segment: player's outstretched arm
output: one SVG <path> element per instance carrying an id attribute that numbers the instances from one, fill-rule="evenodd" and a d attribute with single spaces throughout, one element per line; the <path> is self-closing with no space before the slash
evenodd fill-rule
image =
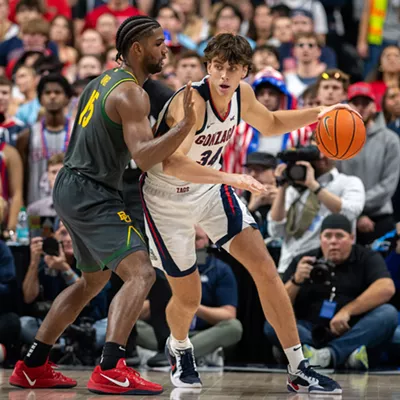
<path id="1" fill-rule="evenodd" d="M 269 136 L 287 133 L 313 123 L 324 116 L 328 112 L 334 109 L 341 108 L 345 108 L 355 113 L 347 104 L 339 104 L 329 107 L 321 106 L 307 109 L 295 110 L 282 110 L 274 112 L 270 111 L 256 99 L 254 92 L 250 85 L 241 81 L 241 105 L 242 117 L 247 123 L 255 128 L 265 136 Z"/>
<path id="2" fill-rule="evenodd" d="M 132 157 L 141 170 L 146 171 L 155 165 L 161 162 L 167 157 L 173 154 L 189 133 L 196 122 L 196 116 L 192 96 L 192 90 L 190 85 L 185 89 L 184 93 L 185 105 L 183 118 L 171 129 L 161 137 L 155 139 L 148 118 L 150 107 L 150 103 L 147 95 L 141 87 L 131 85 L 128 89 L 122 92 L 116 104 L 116 109 L 120 117 L 123 128 L 124 138 Z"/>

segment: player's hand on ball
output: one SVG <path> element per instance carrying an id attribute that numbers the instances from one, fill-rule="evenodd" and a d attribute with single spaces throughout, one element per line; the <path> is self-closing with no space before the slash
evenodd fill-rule
<path id="1" fill-rule="evenodd" d="M 345 109 L 349 111 L 354 113 L 362 119 L 361 115 L 347 104 L 343 104 L 339 103 L 331 106 L 321 106 L 321 110 L 319 114 L 318 115 L 318 120 L 319 120 L 325 116 L 328 113 L 333 110 L 338 109 Z"/>
<path id="2" fill-rule="evenodd" d="M 192 82 L 190 80 L 184 90 L 184 95 L 183 102 L 186 122 L 191 126 L 193 126 L 196 122 L 196 118 L 195 103 L 193 98 L 193 94 L 194 88 L 193 90 L 191 86 Z"/>
<path id="3" fill-rule="evenodd" d="M 261 183 L 249 175 L 241 174 L 231 174 L 233 181 L 229 184 L 234 187 L 240 189 L 246 190 L 251 192 L 252 193 L 257 195 L 262 194 L 268 194 L 268 189 Z"/>

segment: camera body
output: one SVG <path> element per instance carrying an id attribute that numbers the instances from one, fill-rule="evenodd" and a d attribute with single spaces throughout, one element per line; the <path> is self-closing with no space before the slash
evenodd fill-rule
<path id="1" fill-rule="evenodd" d="M 332 274 L 335 264 L 328 260 L 320 258 L 314 261 L 312 264 L 313 267 L 310 273 L 310 283 L 319 284 L 330 284 Z"/>
<path id="2" fill-rule="evenodd" d="M 298 161 L 307 161 L 309 162 L 318 160 L 320 156 L 320 153 L 317 147 L 313 145 L 309 145 L 311 146 L 297 148 L 293 149 L 285 150 L 277 154 L 277 157 L 288 165 L 283 172 L 282 176 L 277 178 L 277 185 L 281 186 L 287 183 L 294 186 L 296 181 L 303 181 L 306 179 L 307 169 L 305 166 L 295 164 Z"/>

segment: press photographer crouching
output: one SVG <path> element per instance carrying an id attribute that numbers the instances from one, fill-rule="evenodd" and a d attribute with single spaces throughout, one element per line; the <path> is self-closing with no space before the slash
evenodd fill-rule
<path id="1" fill-rule="evenodd" d="M 397 326 L 398 314 L 396 308 L 387 303 L 395 293 L 395 287 L 381 255 L 359 245 L 354 245 L 351 222 L 345 216 L 338 214 L 331 214 L 322 221 L 320 237 L 321 241 L 320 247 L 295 257 L 283 276 L 284 283 L 294 307 L 300 337 L 305 357 L 310 358 L 310 363 L 324 368 L 330 366 L 339 367 L 344 365 L 356 369 L 369 369 L 367 351 L 389 342 Z M 273 346 L 280 346 L 272 325 L 266 321 L 264 331 Z"/>
<path id="2" fill-rule="evenodd" d="M 303 252 L 316 248 L 319 244 L 319 233 L 323 218 L 332 213 L 339 213 L 345 215 L 354 225 L 357 218 L 363 210 L 365 199 L 365 193 L 363 184 L 359 178 L 339 173 L 335 166 L 335 161 L 329 159 L 319 152 L 318 148 L 314 145 L 283 152 L 277 155 L 284 162 L 275 169 L 275 174 L 279 188 L 276 197 L 268 214 L 268 230 L 271 237 L 283 239 L 278 269 L 279 273 L 284 273 L 288 267 L 293 257 Z"/>

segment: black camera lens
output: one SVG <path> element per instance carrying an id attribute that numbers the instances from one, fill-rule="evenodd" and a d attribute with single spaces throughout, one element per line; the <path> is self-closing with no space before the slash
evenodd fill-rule
<path id="1" fill-rule="evenodd" d="M 306 175 L 307 171 L 306 167 L 301 165 L 292 165 L 287 171 L 288 178 L 293 181 L 303 181 L 306 179 Z"/>

